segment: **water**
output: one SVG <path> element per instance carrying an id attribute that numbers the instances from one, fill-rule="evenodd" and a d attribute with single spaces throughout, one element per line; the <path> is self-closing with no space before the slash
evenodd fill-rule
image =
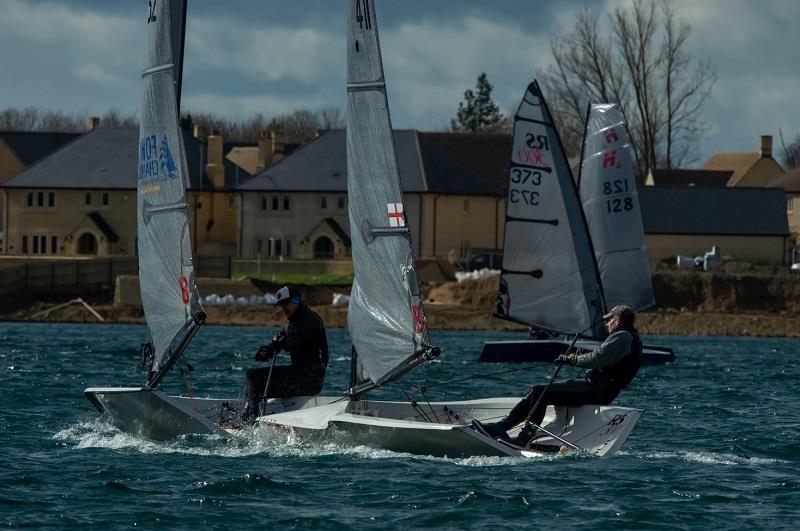
<path id="1" fill-rule="evenodd" d="M 562 456 L 532 460 L 505 458 L 450 459 L 415 456 L 337 444 L 311 446 L 291 441 L 284 436 L 247 435 L 233 441 L 203 436 L 163 444 L 132 437 L 103 424 L 81 393 L 86 386 L 139 384 L 137 344 L 146 336 L 144 327 L 117 325 L 0 324 L 0 435 L 0 526 L 97 528 L 166 527 L 178 529 L 262 527 L 344 529 L 419 527 L 464 528 L 502 527 L 595 528 L 793 528 L 800 513 L 800 340 L 660 337 L 649 341 L 674 347 L 680 359 L 672 366 L 643 368 L 631 388 L 621 394 L 619 404 L 645 408 L 645 413 L 622 452 L 611 459 Z M 258 345 L 272 336 L 272 329 L 209 327 L 199 333 L 189 355 L 199 395 L 226 396 L 239 393 L 243 375 Z M 433 383 L 475 373 L 495 372 L 512 366 L 476 364 L 475 360 L 483 340 L 517 337 L 504 333 L 448 332 L 431 335 L 445 354 L 404 382 L 382 390 L 382 398 L 401 399 L 412 383 Z M 529 384 L 545 381 L 553 367 L 542 365 L 535 369 L 429 390 L 429 399 L 519 395 Z M 346 331 L 330 330 L 332 358 L 325 393 L 338 392 L 347 382 L 349 344 Z M 184 389 L 175 374 L 166 383 L 174 392 Z"/>

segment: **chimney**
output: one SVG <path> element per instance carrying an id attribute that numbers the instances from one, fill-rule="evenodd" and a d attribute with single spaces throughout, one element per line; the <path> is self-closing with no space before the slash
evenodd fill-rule
<path id="1" fill-rule="evenodd" d="M 89 117 L 88 122 L 89 129 L 92 130 L 100 126 L 100 118 L 95 116 L 91 116 L 93 117 Z"/>
<path id="2" fill-rule="evenodd" d="M 224 182 L 223 147 L 223 139 L 218 130 L 213 130 L 211 134 L 207 138 L 207 159 L 206 170 L 213 183 L 216 188 L 224 188 Z"/>
<path id="3" fill-rule="evenodd" d="M 258 143 L 258 151 L 256 167 L 256 172 L 261 172 L 272 163 L 274 148 L 272 141 L 272 136 L 268 130 L 262 130 L 259 136 Z"/>
<path id="4" fill-rule="evenodd" d="M 207 130 L 205 126 L 200 124 L 195 124 L 193 128 L 193 136 L 201 141 L 205 141 L 207 137 Z"/>
<path id="5" fill-rule="evenodd" d="M 763 158 L 772 158 L 772 135 L 760 135 L 760 156 Z"/>
<path id="6" fill-rule="evenodd" d="M 272 161 L 273 163 L 277 162 L 284 157 L 285 141 L 285 134 L 280 130 L 276 129 L 271 131 L 272 141 Z"/>

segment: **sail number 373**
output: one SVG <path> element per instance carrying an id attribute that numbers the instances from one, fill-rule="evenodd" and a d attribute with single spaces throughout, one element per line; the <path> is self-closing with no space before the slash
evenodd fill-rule
<path id="1" fill-rule="evenodd" d="M 510 178 L 511 186 L 509 192 L 509 200 L 512 204 L 521 202 L 531 206 L 539 206 L 540 193 L 536 191 L 517 188 L 513 185 L 520 185 L 537 186 L 541 185 L 542 176 L 541 172 L 524 168 L 512 168 L 510 172 Z"/>

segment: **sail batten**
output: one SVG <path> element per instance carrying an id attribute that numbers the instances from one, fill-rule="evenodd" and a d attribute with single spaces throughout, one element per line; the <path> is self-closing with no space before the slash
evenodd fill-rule
<path id="1" fill-rule="evenodd" d="M 506 218 L 503 263 L 501 271 L 500 291 L 495 315 L 542 329 L 568 333 L 579 332 L 586 336 L 603 337 L 602 315 L 605 309 L 599 276 L 579 199 L 565 155 L 551 116 L 537 83 L 533 82 L 528 87 L 515 116 L 513 145 L 509 167 L 509 189 L 506 201 Z"/>
<path id="2" fill-rule="evenodd" d="M 580 192 L 599 268 L 606 301 L 609 306 L 625 304 L 638 311 L 654 304 L 652 285 L 634 171 L 632 152 L 623 117 L 618 106 L 614 104 L 596 104 L 589 107 L 586 124 L 581 171 Z"/>
<path id="3" fill-rule="evenodd" d="M 189 228 L 189 216 L 186 197 L 188 174 L 182 136 L 178 122 L 179 83 L 182 58 L 185 0 L 164 0 L 150 3 L 148 21 L 149 37 L 142 78 L 144 87 L 141 108 L 137 204 L 139 272 L 141 298 L 154 349 L 153 363 L 150 369 L 151 378 L 149 383 L 153 385 L 186 346 L 194 333 L 202 310 L 196 286 Z"/>
<path id="4" fill-rule="evenodd" d="M 347 65 L 347 178 L 354 278 L 348 310 L 348 326 L 354 349 L 357 353 L 355 383 L 371 382 L 372 387 L 384 383 L 413 368 L 428 350 L 427 327 L 416 275 L 410 235 L 404 213 L 402 192 L 388 106 L 373 0 L 348 0 Z"/>

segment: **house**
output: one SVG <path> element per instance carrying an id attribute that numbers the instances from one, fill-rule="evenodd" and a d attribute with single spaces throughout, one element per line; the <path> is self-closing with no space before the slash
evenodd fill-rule
<path id="1" fill-rule="evenodd" d="M 98 127 L 77 137 L 5 182 L 0 188 L 0 200 L 5 212 L 1 228 L 7 235 L 7 244 L 2 252 L 17 255 L 135 255 L 137 246 L 136 197 L 138 174 L 138 129 Z M 187 196 L 192 222 L 190 227 L 193 245 L 197 254 L 234 254 L 236 245 L 236 197 L 234 188 L 252 176 L 223 158 L 223 138 L 216 133 L 204 138 L 184 132 L 189 184 Z"/>
<path id="2" fill-rule="evenodd" d="M 678 255 L 700 256 L 714 245 L 719 246 L 723 255 L 731 255 L 740 260 L 776 264 L 784 263 L 787 259 L 790 245 L 786 209 L 786 193 L 780 188 L 724 187 L 667 187 L 654 186 L 640 188 L 639 194 L 648 254 L 651 259 L 670 259 Z"/>
<path id="3" fill-rule="evenodd" d="M 768 135 L 760 136 L 759 150 L 755 152 L 722 152 L 714 154 L 703 166 L 702 170 L 729 171 L 733 172 L 726 184 L 730 186 L 764 187 L 784 173 L 783 169 L 772 156 L 772 136 Z"/>
<path id="4" fill-rule="evenodd" d="M 789 229 L 793 236 L 794 245 L 800 246 L 800 166 L 784 173 L 770 182 L 768 186 L 785 189 L 786 195 L 786 210 L 788 219 Z"/>
<path id="5" fill-rule="evenodd" d="M 438 257 L 466 259 L 475 251 L 501 249 L 505 213 L 506 171 L 511 145 L 510 135 L 494 134 L 428 133 L 411 130 L 395 130 L 394 137 L 401 183 L 404 193 L 404 209 L 414 247 L 420 257 Z M 239 250 L 243 258 L 269 257 L 346 259 L 350 254 L 349 221 L 347 207 L 347 184 L 346 135 L 343 129 L 328 131 L 238 187 L 241 197 Z"/>
<path id="6" fill-rule="evenodd" d="M 0 185 L 9 179 L 78 136 L 78 133 L 23 132 L 18 131 L 0 131 Z M 0 222 L 0 253 L 4 247 L 4 233 Z M 0 201 L 0 220 L 4 219 L 3 205 Z"/>

